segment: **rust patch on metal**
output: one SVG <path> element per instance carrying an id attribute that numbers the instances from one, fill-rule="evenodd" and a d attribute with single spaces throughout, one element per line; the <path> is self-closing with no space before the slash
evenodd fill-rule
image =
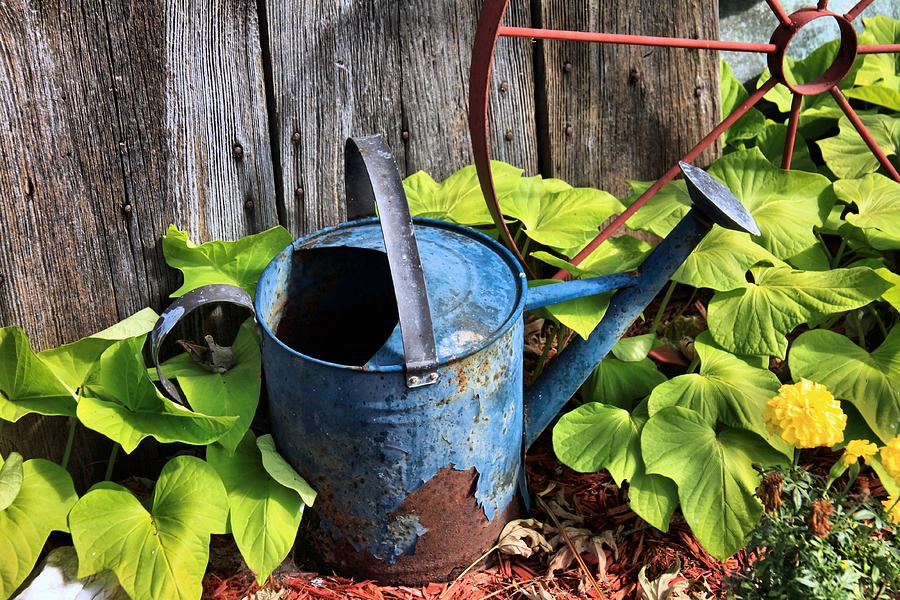
<path id="1" fill-rule="evenodd" d="M 406 516 L 415 517 L 428 531 L 417 539 L 414 554 L 403 555 L 393 565 L 380 561 L 367 552 L 356 551 L 345 539 L 337 543 L 320 530 L 313 533 L 320 560 L 341 574 L 361 579 L 373 579 L 383 584 L 416 586 L 453 579 L 495 543 L 504 525 L 519 514 L 519 502 L 517 497 L 489 523 L 475 496 L 478 474 L 474 468 L 462 471 L 449 466 L 441 469 L 436 476 L 410 495 L 391 516 L 391 521 Z"/>

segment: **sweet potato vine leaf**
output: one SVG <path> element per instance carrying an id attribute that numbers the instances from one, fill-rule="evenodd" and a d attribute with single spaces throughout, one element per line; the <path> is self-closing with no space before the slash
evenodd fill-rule
<path id="1" fill-rule="evenodd" d="M 589 402 L 564 415 L 553 429 L 553 448 L 559 460 L 574 470 L 581 472 L 594 472 L 605 467 L 619 486 L 629 480 L 629 500 L 632 510 L 656 528 L 666 531 L 672 514 L 677 504 L 676 490 L 672 481 L 660 475 L 648 474 L 645 470 L 640 444 L 641 432 L 647 421 L 645 406 L 640 406 L 632 413 L 623 409 L 594 402 Z"/>
<path id="2" fill-rule="evenodd" d="M 133 338 L 114 343 L 101 356 L 97 364 L 86 379 L 83 396 L 77 406 L 77 416 L 85 426 L 101 433 L 120 444 L 126 452 L 131 453 L 145 437 L 151 436 L 163 443 L 178 442 L 199 445 L 208 444 L 224 436 L 239 418 L 231 416 L 225 417 L 210 416 L 188 410 L 162 396 L 151 381 L 140 353 L 141 347 L 140 339 Z"/>
<path id="3" fill-rule="evenodd" d="M 751 269 L 754 279 L 753 283 L 745 282 L 740 288 L 714 294 L 709 306 L 709 328 L 715 341 L 726 350 L 745 355 L 772 355 L 785 358 L 788 344 L 785 336 L 797 326 L 804 323 L 816 324 L 829 315 L 861 307 L 878 298 L 892 286 L 868 267 L 858 267 L 819 272 L 813 271 L 799 271 L 784 267 L 756 267 Z"/>
<path id="4" fill-rule="evenodd" d="M 115 573 L 121 585 L 132 598 L 160 598 L 195 600 L 202 594 L 202 579 L 208 560 L 210 533 L 224 533 L 228 506 L 225 490 L 214 470 L 202 460 L 189 456 L 179 456 L 169 461 L 164 467 L 156 484 L 149 512 L 125 487 L 106 482 L 95 486 L 74 505 L 69 516 L 69 522 L 79 562 L 78 577 L 82 578 L 107 569 Z"/>
<path id="5" fill-rule="evenodd" d="M 834 189 L 838 198 L 842 201 L 855 206 L 856 212 L 847 213 L 845 219 L 849 225 L 862 231 L 866 240 L 872 247 L 882 251 L 893 250 L 900 250 L 900 184 L 878 173 L 872 173 L 862 178 L 854 180 L 846 179 L 835 182 Z"/>
<path id="6" fill-rule="evenodd" d="M 756 434 L 742 429 L 726 428 L 719 432 L 699 413 L 682 407 L 663 408 L 652 416 L 641 432 L 641 449 L 647 472 L 664 476 L 675 481 L 683 515 L 699 541 L 712 555 L 724 560 L 743 547 L 745 537 L 756 525 L 762 513 L 762 506 L 755 494 L 760 478 L 753 464 L 771 465 L 783 463 L 784 457 L 773 450 Z"/>
<path id="7" fill-rule="evenodd" d="M 51 368 L 34 353 L 25 332 L 19 327 L 11 326 L 0 329 L 0 419 L 13 422 L 30 413 L 54 416 L 74 416 L 76 411 L 76 399 L 72 392 L 54 374 Z"/>
<path id="8" fill-rule="evenodd" d="M 21 482 L 18 492 L 9 504 L 0 511 L 0 554 L 3 558 L 0 562 L 0 598 L 9 598 L 32 570 L 51 531 L 68 532 L 66 517 L 77 498 L 71 478 L 68 473 L 58 465 L 43 459 L 32 459 L 21 464 Z M 5 463 L 0 457 L 0 468 L 15 460 L 11 454 Z"/>
<path id="9" fill-rule="evenodd" d="M 455 172 L 441 183 L 435 182 L 427 173 L 420 171 L 406 178 L 403 183 L 411 213 L 416 216 L 444 220 L 470 226 L 488 225 L 493 223 L 484 198 L 474 165 L 469 165 Z M 492 161 L 491 166 L 496 192 L 501 203 L 518 189 L 523 171 L 511 165 L 497 161 Z"/>
<path id="10" fill-rule="evenodd" d="M 163 371 L 168 377 L 177 379 L 187 401 L 194 410 L 212 417 L 237 417 L 237 422 L 227 433 L 216 441 L 232 453 L 249 427 L 256 412 L 261 390 L 261 358 L 257 330 L 252 318 L 242 324 L 232 347 L 235 363 L 229 370 L 223 373 L 213 372 L 194 361 L 187 353 L 180 354 L 162 364 Z M 154 369 L 150 377 L 157 376 Z"/>
<path id="11" fill-rule="evenodd" d="M 700 359 L 700 373 L 683 374 L 665 382 L 653 389 L 649 399 L 649 412 L 651 416 L 668 406 L 680 406 L 697 412 L 713 428 L 720 422 L 733 427 L 747 429 L 756 433 L 766 440 L 771 446 L 789 458 L 793 455 L 793 449 L 778 436 L 768 431 L 761 416 L 766 402 L 776 395 L 780 386 L 778 378 L 766 368 L 757 368 L 731 353 L 723 350 L 714 343 L 708 332 L 704 332 L 695 339 L 695 349 Z"/>
<path id="12" fill-rule="evenodd" d="M 291 469 L 286 472 L 287 463 L 275 466 L 269 453 L 274 451 L 274 445 L 263 439 L 261 445 L 252 432 L 248 430 L 232 455 L 217 443 L 207 448 L 207 461 L 220 475 L 227 491 L 230 509 L 229 518 L 230 528 L 241 554 L 260 582 L 265 581 L 269 575 L 285 558 L 293 545 L 302 516 L 305 499 L 313 501 L 316 495 L 305 481 Z M 268 459 L 270 468 L 277 468 L 279 479 L 288 479 L 292 485 L 287 487 L 274 478 L 266 468 L 264 461 Z"/>
<path id="13" fill-rule="evenodd" d="M 789 364 L 792 376 L 796 379 L 803 377 L 825 385 L 837 398 L 848 401 L 856 407 L 870 428 L 886 443 L 900 434 L 900 326 L 894 326 L 882 344 L 870 354 L 843 335 L 828 330 L 814 330 L 803 333 L 797 338 L 792 346 L 789 358 Z"/>
<path id="14" fill-rule="evenodd" d="M 277 226 L 257 234 L 246 236 L 235 242 L 215 240 L 198 245 L 191 242 L 186 231 L 181 231 L 171 224 L 162 240 L 163 252 L 168 265 L 182 271 L 184 278 L 184 284 L 170 296 L 174 298 L 182 296 L 189 291 L 207 284 L 232 284 L 243 288 L 252 296 L 259 278 L 269 262 L 292 242 L 293 238 L 285 228 Z"/>

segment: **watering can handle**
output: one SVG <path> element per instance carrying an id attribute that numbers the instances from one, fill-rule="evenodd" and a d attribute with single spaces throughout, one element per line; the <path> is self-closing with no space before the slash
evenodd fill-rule
<path id="1" fill-rule="evenodd" d="M 237 286 L 225 284 L 209 284 L 188 292 L 173 302 L 159 317 L 150 335 L 151 347 L 151 355 L 161 385 L 166 393 L 174 400 L 183 405 L 188 406 L 175 386 L 163 373 L 159 360 L 159 352 L 165 338 L 184 317 L 204 305 L 215 303 L 229 303 L 247 309 L 256 316 L 253 301 L 248 293 L 243 289 Z"/>
<path id="2" fill-rule="evenodd" d="M 438 381 L 436 343 L 424 275 L 412 220 L 402 182 L 392 154 L 382 135 L 348 139 L 345 146 L 345 181 L 348 220 L 371 214 L 373 206 L 377 208 L 397 304 L 405 361 L 407 386 L 413 388 L 432 384 Z"/>

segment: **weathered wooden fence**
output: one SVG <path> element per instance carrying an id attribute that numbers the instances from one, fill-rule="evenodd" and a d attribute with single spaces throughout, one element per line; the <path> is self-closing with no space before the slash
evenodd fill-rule
<path id="1" fill-rule="evenodd" d="M 39 349 L 70 341 L 109 325 L 148 305 L 160 309 L 180 278 L 163 263 L 159 239 L 170 222 L 189 231 L 193 240 L 230 239 L 280 223 L 297 235 L 342 220 L 342 144 L 348 135 L 384 132 L 406 174 L 423 169 L 440 179 L 470 161 L 466 98 L 470 51 L 480 0 L 0 0 L 0 326 L 20 324 Z M 709 52 L 502 39 L 495 60 L 492 114 L 494 157 L 542 174 L 623 194 L 626 178 L 656 178 L 718 120 L 717 55 Z M 511 0 L 508 24 L 687 37 L 717 37 L 716 0 Z M 0 433 L 0 453 L 15 447 L 30 456 L 59 457 L 65 423 L 27 418 Z M 90 444 L 79 438 L 81 468 L 90 468 Z"/>

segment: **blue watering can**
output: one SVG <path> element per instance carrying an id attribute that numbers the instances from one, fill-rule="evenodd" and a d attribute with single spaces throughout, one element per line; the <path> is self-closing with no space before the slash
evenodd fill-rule
<path id="1" fill-rule="evenodd" d="M 151 337 L 154 360 L 162 339 L 184 314 L 205 303 L 226 301 L 254 309 L 262 332 L 262 353 L 272 430 L 279 451 L 318 492 L 315 510 L 320 522 L 311 536 L 325 564 L 349 575 L 411 585 L 450 578 L 494 544 L 504 524 L 518 513 L 517 487 L 523 479 L 523 455 L 714 224 L 759 235 L 752 217 L 723 185 L 698 168 L 681 163 L 694 208 L 652 252 L 638 271 L 529 288 L 521 265 L 504 246 L 475 230 L 447 222 L 410 217 L 402 183 L 390 151 L 380 136 L 348 140 L 345 155 L 349 222 L 299 238 L 271 261 L 258 282 L 254 303 L 240 287 L 213 285 L 189 292 L 165 311 Z M 523 311 L 615 290 L 605 317 L 588 338 L 575 340 L 528 390 L 523 392 Z M 178 391 L 160 371 L 160 382 L 178 400 Z M 376 205 L 380 218 L 366 217 Z"/>

